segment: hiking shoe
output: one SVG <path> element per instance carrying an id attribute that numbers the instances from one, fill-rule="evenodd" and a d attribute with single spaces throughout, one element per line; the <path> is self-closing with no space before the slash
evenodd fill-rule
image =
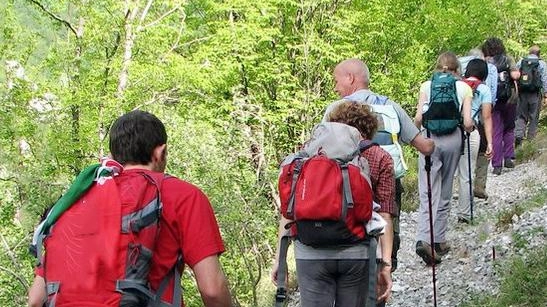
<path id="1" fill-rule="evenodd" d="M 466 224 L 470 224 L 470 220 L 466 218 L 462 217 L 458 217 L 457 222 L 458 220 L 458 223 Z"/>
<path id="2" fill-rule="evenodd" d="M 416 254 L 421 257 L 424 262 L 428 265 L 432 265 L 434 260 L 435 265 L 436 264 L 441 263 L 441 256 L 437 253 L 435 253 L 435 257 L 433 259 L 432 253 L 431 246 L 426 242 L 422 241 L 418 241 L 416 244 Z"/>
<path id="3" fill-rule="evenodd" d="M 447 254 L 451 249 L 451 246 L 445 242 L 441 243 L 435 243 L 434 245 L 436 254 L 440 255 L 438 256 L 443 256 Z"/>
<path id="4" fill-rule="evenodd" d="M 501 175 L 502 169 L 501 167 L 494 167 L 492 173 L 493 171 L 493 174 L 497 175 Z"/>
<path id="5" fill-rule="evenodd" d="M 478 198 L 486 200 L 488 199 L 488 195 L 485 190 L 481 189 L 474 189 L 473 192 L 474 192 L 474 196 Z"/>
<path id="6" fill-rule="evenodd" d="M 513 168 L 515 167 L 514 162 L 510 159 L 505 159 L 504 162 L 504 167 L 509 168 Z"/>

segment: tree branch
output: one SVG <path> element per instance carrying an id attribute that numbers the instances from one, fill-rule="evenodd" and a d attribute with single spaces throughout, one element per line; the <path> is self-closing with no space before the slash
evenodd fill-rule
<path id="1" fill-rule="evenodd" d="M 148 0 L 146 6 L 142 12 L 139 22 L 139 26 L 143 23 L 150 8 L 152 4 L 153 0 Z"/>
<path id="2" fill-rule="evenodd" d="M 78 32 L 71 23 L 66 20 L 55 14 L 49 10 L 42 4 L 36 0 L 28 0 L 36 5 L 52 18 L 62 23 L 66 26 L 73 32 L 76 37 L 79 37 Z"/>
<path id="3" fill-rule="evenodd" d="M 26 291 L 28 291 L 29 286 L 24 278 L 18 275 L 14 272 L 10 270 L 9 269 L 2 266 L 0 266 L 0 271 L 3 271 L 14 276 L 21 284 L 24 288 L 26 293 Z"/>
<path id="4" fill-rule="evenodd" d="M 144 26 L 140 26 L 138 27 L 138 31 L 141 31 L 153 26 L 160 22 L 162 20 L 176 11 L 180 9 L 180 5 L 179 5 L 168 11 L 159 17 L 159 18 L 152 22 Z"/>

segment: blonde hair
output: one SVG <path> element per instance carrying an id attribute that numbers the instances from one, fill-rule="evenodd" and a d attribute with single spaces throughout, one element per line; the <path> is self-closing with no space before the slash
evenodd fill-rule
<path id="1" fill-rule="evenodd" d="M 449 72 L 458 73 L 460 69 L 460 65 L 456 55 L 452 52 L 444 52 L 438 56 L 437 61 L 436 67 L 435 71 L 445 72 Z"/>

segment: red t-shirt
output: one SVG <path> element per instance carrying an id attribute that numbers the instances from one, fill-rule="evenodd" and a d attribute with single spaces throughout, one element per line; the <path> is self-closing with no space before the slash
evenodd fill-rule
<path id="1" fill-rule="evenodd" d="M 181 253 L 184 263 L 192 267 L 208 256 L 221 254 L 225 249 L 214 213 L 207 197 L 198 187 L 174 177 L 165 177 L 162 182 L 160 195 L 163 206 L 158 240 L 153 255 L 153 259 L 149 279 L 152 289 L 156 291 L 163 279 L 177 262 L 178 257 Z M 131 193 L 131 189 L 124 189 L 124 182 L 131 181 L 136 176 L 142 178 L 138 172 L 152 172 L 139 169 L 124 170 L 116 179 L 123 200 L 123 193 Z M 172 302 L 173 286 L 173 278 L 162 297 L 167 302 Z M 43 267 L 37 267 L 35 271 L 36 275 L 43 276 Z"/>
<path id="2" fill-rule="evenodd" d="M 153 262 L 149 278 L 153 290 L 156 290 L 163 278 L 176 263 L 180 251 L 182 254 L 184 263 L 192 267 L 207 257 L 225 252 L 224 246 L 213 210 L 206 196 L 198 187 L 174 177 L 164 179 L 161 190 L 161 198 L 163 205 L 161 225 L 158 242 L 153 257 Z M 168 302 L 172 300 L 173 279 L 163 298 Z"/>

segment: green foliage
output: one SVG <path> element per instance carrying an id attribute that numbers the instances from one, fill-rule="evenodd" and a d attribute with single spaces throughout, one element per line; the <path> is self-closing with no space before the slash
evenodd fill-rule
<path id="1" fill-rule="evenodd" d="M 544 294 L 547 290 L 547 275 L 541 273 L 546 271 L 547 255 L 547 248 L 546 246 L 533 250 L 524 258 L 514 258 L 506 265 L 497 267 L 499 271 L 502 280 L 499 294 L 492 296 L 485 296 L 481 293 L 476 294 L 476 299 L 463 303 L 462 306 L 478 306 L 493 307 L 516 306 L 544 306 L 547 302 Z"/>
<path id="2" fill-rule="evenodd" d="M 435 1 L 373 0 L 369 1 L 285 0 L 247 1 L 182 0 L 154 1 L 146 12 L 145 1 L 87 1 L 53 0 L 21 1 L 10 0 L 0 2 L 0 52 L 5 69 L 0 70 L 0 187 L 0 232 L 6 240 L 0 260 L 0 268 L 19 268 L 12 273 L 2 270 L 0 274 L 0 306 L 23 306 L 26 287 L 32 276 L 30 259 L 26 254 L 28 236 L 43 210 L 57 199 L 80 169 L 107 153 L 108 127 L 119 114 L 135 108 L 152 111 L 166 123 L 169 136 L 169 172 L 195 184 L 205 191 L 216 211 L 227 250 L 221 259 L 237 301 L 242 306 L 260 306 L 265 298 L 261 296 L 274 254 L 277 228 L 276 178 L 278 162 L 305 141 L 311 128 L 318 122 L 325 106 L 336 98 L 331 77 L 333 67 L 344 58 L 357 57 L 366 60 L 372 73 L 372 90 L 385 94 L 400 102 L 410 115 L 414 114 L 418 85 L 429 77 L 436 57 L 441 51 L 450 50 L 462 55 L 491 35 L 502 37 L 513 54 L 522 55 L 530 44 L 537 43 L 546 48 L 547 15 L 539 0 Z M 405 179 L 405 210 L 413 210 L 416 203 L 416 152 L 406 147 L 408 165 L 411 169 Z M 201 306 L 192 274 L 184 273 L 186 306 Z"/>

